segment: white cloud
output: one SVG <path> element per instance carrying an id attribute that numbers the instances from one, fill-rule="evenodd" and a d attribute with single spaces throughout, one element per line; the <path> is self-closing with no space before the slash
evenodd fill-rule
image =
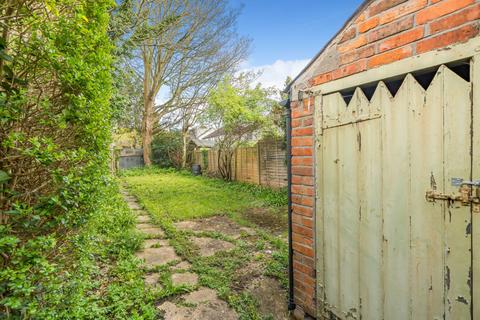
<path id="1" fill-rule="evenodd" d="M 247 67 L 242 71 L 246 71 L 263 72 L 257 80 L 257 82 L 261 83 L 263 87 L 274 87 L 280 90 L 284 89 L 286 77 L 289 76 L 293 78 L 297 76 L 310 60 L 306 59 L 304 60 L 291 60 L 287 61 L 283 60 L 276 60 L 273 64 L 253 67 Z"/>

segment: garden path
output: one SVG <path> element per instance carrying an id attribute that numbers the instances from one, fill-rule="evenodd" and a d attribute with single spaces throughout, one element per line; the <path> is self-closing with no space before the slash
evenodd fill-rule
<path id="1" fill-rule="evenodd" d="M 153 289 L 163 290 L 167 285 L 172 291 L 182 289 L 179 294 L 166 295 L 166 299 L 161 299 L 158 308 L 165 320 L 185 320 L 189 319 L 208 320 L 218 319 L 231 320 L 242 318 L 242 302 L 235 308 L 219 297 L 219 292 L 200 284 L 199 279 L 201 275 L 193 271 L 192 264 L 175 251 L 166 232 L 153 221 L 151 215 L 145 211 L 135 197 L 129 194 L 127 190 L 122 190 L 125 200 L 136 215 L 137 221 L 136 229 L 145 235 L 144 247 L 136 254 L 138 258 L 142 259 L 145 270 L 145 285 Z M 242 250 L 237 247 L 242 245 L 243 241 L 250 239 L 254 242 L 258 237 L 254 229 L 240 226 L 225 216 L 220 215 L 207 218 L 181 221 L 172 224 L 176 232 L 183 232 L 189 234 L 189 241 L 196 249 L 196 253 L 200 259 L 214 259 L 231 251 Z M 244 290 L 254 297 L 259 312 L 263 315 L 260 319 L 288 319 L 284 291 L 278 280 L 263 275 L 262 266 L 260 262 L 253 260 L 236 273 L 234 287 L 240 291 Z M 260 250 L 269 253 L 268 248 Z M 225 235 L 222 239 L 219 234 Z"/>
<path id="2" fill-rule="evenodd" d="M 188 286 L 197 286 L 198 282 L 198 275 L 189 271 L 191 266 L 190 263 L 178 257 L 173 247 L 168 244 L 163 230 L 152 223 L 148 213 L 142 209 L 135 197 L 131 196 L 124 190 L 124 197 L 130 208 L 137 214 L 137 230 L 145 235 L 149 239 L 145 239 L 143 248 L 137 253 L 137 257 L 144 260 L 144 265 L 147 271 L 145 278 L 145 284 L 152 287 L 159 286 L 159 281 L 162 274 L 155 267 L 171 264 L 172 273 L 171 278 L 172 285 L 177 286 L 183 285 Z M 181 300 L 176 303 L 169 301 L 164 302 L 157 307 L 163 312 L 165 320 L 203 319 L 208 320 L 220 319 L 231 320 L 238 319 L 236 312 L 229 307 L 227 303 L 219 299 L 215 291 L 208 288 L 201 287 L 196 290 L 189 293 L 181 297 Z M 216 250 L 209 245 L 206 245 L 206 252 L 210 253 Z M 213 246 L 220 251 L 223 247 L 217 244 Z"/>

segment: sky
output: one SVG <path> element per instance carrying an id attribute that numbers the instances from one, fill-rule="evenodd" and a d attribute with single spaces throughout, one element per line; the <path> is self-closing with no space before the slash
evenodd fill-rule
<path id="1" fill-rule="evenodd" d="M 282 90 L 287 76 L 295 77 L 335 34 L 364 0 L 229 0 L 233 8 L 243 7 L 238 20 L 238 33 L 251 39 L 252 43 L 251 55 L 241 68 L 245 70 L 264 71 L 259 80 L 266 87 L 274 86 Z"/>

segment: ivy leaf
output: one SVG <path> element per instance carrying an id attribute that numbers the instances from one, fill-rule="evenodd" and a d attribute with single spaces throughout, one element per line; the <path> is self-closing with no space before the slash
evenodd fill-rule
<path id="1" fill-rule="evenodd" d="M 10 176 L 4 171 L 0 170 L 0 184 L 4 183 L 10 179 Z"/>
<path id="2" fill-rule="evenodd" d="M 13 58 L 9 55 L 4 52 L 4 50 L 0 50 L 0 59 L 11 62 L 12 60 L 13 62 Z"/>

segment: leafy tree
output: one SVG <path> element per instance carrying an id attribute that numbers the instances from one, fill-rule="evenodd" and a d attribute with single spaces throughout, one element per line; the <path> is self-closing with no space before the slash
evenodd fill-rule
<path id="1" fill-rule="evenodd" d="M 285 88 L 289 87 L 288 86 L 292 81 L 293 80 L 291 76 L 287 76 L 284 83 L 284 87 L 280 91 L 280 95 L 282 100 L 284 100 L 288 99 L 288 93 L 286 93 L 284 92 L 284 88 Z"/>
<path id="2" fill-rule="evenodd" d="M 233 70 L 246 56 L 249 42 L 236 34 L 235 27 L 238 11 L 230 9 L 227 0 L 154 0 L 130 1 L 124 0 L 122 6 L 130 9 L 135 20 L 129 32 L 117 34 L 122 42 L 136 47 L 134 56 L 129 62 L 142 79 L 143 87 L 143 104 L 142 135 L 145 165 L 151 165 L 151 145 L 154 133 L 159 131 L 158 124 L 176 110 L 197 105 L 205 98 L 211 88 L 228 72 Z M 169 93 L 165 102 L 157 99 L 161 89 Z M 128 17 L 120 14 L 119 22 L 128 23 Z"/>
<path id="3" fill-rule="evenodd" d="M 218 151 L 218 165 L 220 174 L 224 180 L 232 180 L 232 160 L 236 148 L 264 135 L 277 135 L 278 131 L 275 127 L 271 117 L 271 113 L 277 102 L 271 98 L 273 90 L 262 88 L 260 84 L 251 89 L 250 84 L 254 75 L 245 73 L 235 78 L 226 78 L 218 84 L 216 88 L 210 92 L 208 109 L 206 111 L 206 122 L 213 124 L 223 132 L 218 138 L 216 144 Z"/>
<path id="4" fill-rule="evenodd" d="M 143 87 L 141 84 L 141 80 L 133 70 L 129 66 L 118 63 L 114 65 L 113 80 L 113 89 L 111 101 L 112 111 L 112 117 L 114 129 L 119 130 L 125 129 L 134 130 L 140 134 L 142 123 L 143 97 Z"/>
<path id="5" fill-rule="evenodd" d="M 273 107 L 272 112 L 272 118 L 275 125 L 275 126 L 279 128 L 281 133 L 280 137 L 278 137 L 282 142 L 283 140 L 283 148 L 286 148 L 286 111 L 284 107 L 279 103 Z M 283 90 L 279 90 L 279 96 L 280 96 L 282 100 L 284 100 L 288 99 L 288 94 L 283 92 Z M 288 75 L 285 81 L 285 87 L 287 87 L 293 79 L 289 76 Z"/>
<path id="6" fill-rule="evenodd" d="M 108 33 L 111 40 L 114 44 L 113 53 L 115 60 L 113 66 L 113 89 L 111 102 L 112 106 L 114 129 L 121 130 L 127 129 L 137 131 L 140 135 L 142 124 L 143 100 L 143 86 L 141 74 L 129 63 L 134 56 L 134 52 L 137 44 L 133 41 L 132 32 L 143 19 L 135 15 L 134 12 L 135 0 L 126 0 L 124 1 L 117 1 L 117 4 L 110 13 L 111 16 Z"/>
<path id="7" fill-rule="evenodd" d="M 182 133 L 178 130 L 173 130 L 169 131 L 163 131 L 155 135 L 152 145 L 152 155 L 153 163 L 161 167 L 166 168 L 171 168 L 173 167 L 178 169 L 182 167 Z"/>

